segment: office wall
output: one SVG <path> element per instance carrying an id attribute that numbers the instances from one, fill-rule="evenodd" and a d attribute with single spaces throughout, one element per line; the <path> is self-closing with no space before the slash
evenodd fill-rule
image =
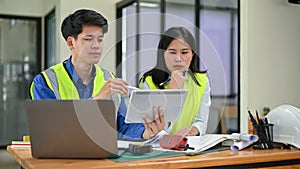
<path id="1" fill-rule="evenodd" d="M 268 106 L 272 108 L 282 104 L 291 104 L 300 107 L 300 91 L 297 86 L 300 86 L 300 79 L 297 74 L 300 72 L 300 47 L 299 49 L 300 40 L 299 36 L 300 24 L 298 16 L 300 16 L 300 5 L 292 5 L 287 3 L 287 0 L 256 0 L 246 1 L 241 1 L 241 63 L 240 67 L 241 73 L 241 131 L 247 131 L 247 121 L 248 117 L 246 113 L 247 108 L 261 110 L 264 106 Z M 105 0 L 87 0 L 83 1 L 75 0 L 54 0 L 50 1 L 30 0 L 23 1 L 15 0 L 2 0 L 0 3 L 0 14 L 9 14 L 31 16 L 42 16 L 50 10 L 55 4 L 57 13 L 57 30 L 59 33 L 59 26 L 62 18 L 76 9 L 84 7 L 96 9 L 105 15 L 112 24 L 115 18 L 115 3 L 121 0 L 115 0 L 111 1 Z M 108 34 L 105 38 L 105 45 L 104 58 L 100 64 L 110 70 L 114 70 L 115 64 L 115 26 L 111 26 Z M 69 50 L 61 37 L 60 33 L 57 34 L 57 52 L 58 60 L 64 60 L 69 54 Z"/>
<path id="2" fill-rule="evenodd" d="M 16 0 L 1 0 L 0 3 L 0 14 L 13 15 L 27 16 L 34 17 L 39 17 L 43 15 L 52 8 L 55 1 L 56 0 L 26 0 L 22 1 Z"/>
<path id="3" fill-rule="evenodd" d="M 257 109 L 261 111 L 264 106 L 268 106 L 271 108 L 284 104 L 290 104 L 300 108 L 300 89 L 299 91 L 300 81 L 299 75 L 300 69 L 300 50 L 299 46 L 300 42 L 299 34 L 300 26 L 299 18 L 300 14 L 300 5 L 294 5 L 288 4 L 287 0 L 252 0 L 250 1 L 241 1 L 241 27 L 241 78 L 241 109 L 242 131 L 247 131 L 247 107 L 253 110 Z"/>

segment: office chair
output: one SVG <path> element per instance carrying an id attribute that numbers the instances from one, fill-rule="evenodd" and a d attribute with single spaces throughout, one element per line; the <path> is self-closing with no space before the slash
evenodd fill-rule
<path id="1" fill-rule="evenodd" d="M 220 108 L 220 117 L 221 133 L 224 134 L 230 134 L 236 132 L 238 132 L 237 126 L 235 128 L 235 124 L 233 123 L 229 124 L 230 121 L 232 121 L 236 122 L 236 126 L 237 124 L 238 113 L 238 109 L 237 106 L 232 104 L 227 104 L 229 105 L 225 105 L 221 107 Z"/>

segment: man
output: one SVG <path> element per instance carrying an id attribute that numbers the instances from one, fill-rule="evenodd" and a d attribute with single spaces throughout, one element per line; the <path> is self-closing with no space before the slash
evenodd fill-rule
<path id="1" fill-rule="evenodd" d="M 155 121 L 151 121 L 148 117 L 144 117 L 145 124 L 127 124 L 123 121 L 127 110 L 124 100 L 124 96 L 128 95 L 127 90 L 129 83 L 119 78 L 115 78 L 113 74 L 103 69 L 96 65 L 99 61 L 102 53 L 104 35 L 108 30 L 107 20 L 100 14 L 92 10 L 83 9 L 75 11 L 63 20 L 61 27 L 61 32 L 71 51 L 71 56 L 63 62 L 53 66 L 37 75 L 33 80 L 30 89 L 30 95 L 33 100 L 44 99 L 111 99 L 118 100 L 120 104 L 117 117 L 117 126 L 120 139 L 132 139 L 130 140 L 148 139 L 154 136 L 164 128 L 164 117 L 162 109 L 158 108 L 153 109 L 154 116 L 157 117 Z"/>

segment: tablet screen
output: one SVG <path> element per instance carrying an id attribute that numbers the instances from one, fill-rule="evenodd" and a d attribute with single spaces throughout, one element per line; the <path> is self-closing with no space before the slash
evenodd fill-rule
<path id="1" fill-rule="evenodd" d="M 129 100 L 127 113 L 126 116 L 125 122 L 128 123 L 143 123 L 142 113 L 143 114 L 147 114 L 150 119 L 154 120 L 153 113 L 153 107 L 156 106 L 156 107 L 160 106 L 164 109 L 165 122 L 173 122 L 178 120 L 180 116 L 186 97 L 188 91 L 184 89 L 180 89 L 176 90 L 138 90 L 132 91 L 132 93 Z"/>

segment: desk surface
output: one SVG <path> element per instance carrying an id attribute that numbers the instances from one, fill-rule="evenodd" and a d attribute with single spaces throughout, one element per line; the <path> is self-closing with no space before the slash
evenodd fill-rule
<path id="1" fill-rule="evenodd" d="M 204 154 L 192 156 L 182 156 L 141 160 L 126 162 L 116 162 L 106 159 L 37 159 L 32 157 L 30 148 L 14 148 L 8 145 L 7 149 L 8 153 L 12 155 L 18 162 L 21 165 L 26 169 L 30 169 L 43 168 L 43 169 L 58 168 L 78 169 L 83 167 L 87 169 L 91 168 L 95 169 L 100 168 L 157 168 L 193 168 L 210 167 L 223 166 L 240 165 L 260 163 L 284 161 L 289 160 L 300 161 L 300 151 L 294 150 L 285 149 L 261 150 L 253 150 L 251 147 L 247 149 L 240 151 L 232 151 L 228 150 Z"/>

